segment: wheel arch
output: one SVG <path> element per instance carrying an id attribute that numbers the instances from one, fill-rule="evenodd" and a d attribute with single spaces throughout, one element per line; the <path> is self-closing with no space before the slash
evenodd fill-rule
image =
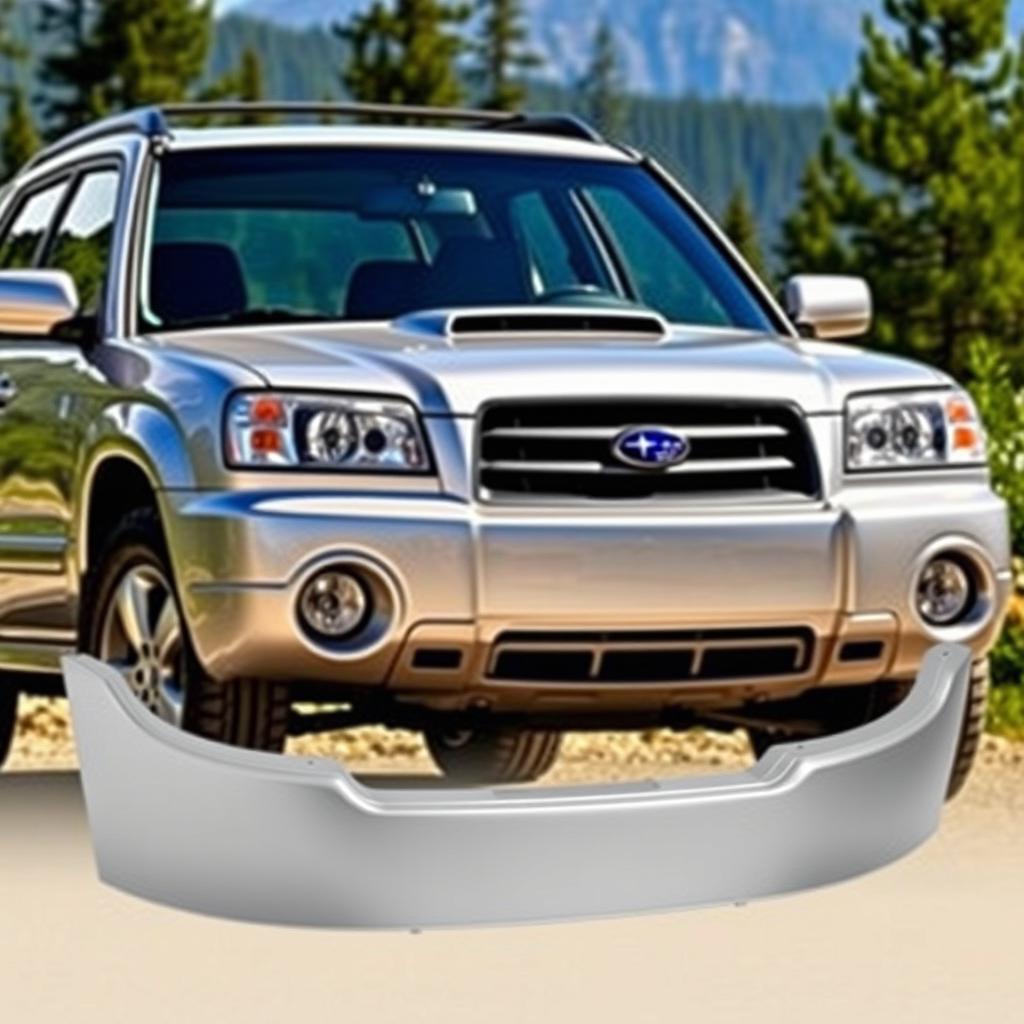
<path id="1" fill-rule="evenodd" d="M 147 406 L 121 406 L 109 410 L 101 421 L 109 426 L 104 435 L 96 439 L 82 465 L 77 492 L 80 496 L 76 511 L 77 571 L 80 579 L 88 572 L 104 535 L 121 517 L 136 508 L 150 505 L 159 511 L 158 493 L 169 488 L 194 488 L 195 476 L 184 441 L 177 426 L 166 414 Z M 112 424 L 124 425 L 120 431 L 111 429 Z"/>

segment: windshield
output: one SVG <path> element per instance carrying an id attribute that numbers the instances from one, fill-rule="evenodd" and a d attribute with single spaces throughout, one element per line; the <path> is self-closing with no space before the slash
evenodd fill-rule
<path id="1" fill-rule="evenodd" d="M 389 320 L 414 311 L 457 307 L 563 305 L 646 307 L 677 323 L 771 330 L 768 314 L 711 239 L 678 202 L 641 166 L 614 162 L 421 149 L 303 148 L 247 149 L 170 153 L 161 160 L 155 210 L 144 267 L 141 316 L 146 329 L 156 330 L 220 324 L 312 320 Z"/>

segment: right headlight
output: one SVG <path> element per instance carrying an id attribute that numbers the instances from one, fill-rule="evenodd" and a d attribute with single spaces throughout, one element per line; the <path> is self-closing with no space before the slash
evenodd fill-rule
<path id="1" fill-rule="evenodd" d="M 227 464 L 233 468 L 330 470 L 356 472 L 424 473 L 430 470 L 430 462 L 418 415 L 411 405 L 398 399 L 373 399 L 356 396 L 279 393 L 257 391 L 236 393 L 229 402 L 225 419 L 225 444 Z"/>
<path id="2" fill-rule="evenodd" d="M 986 458 L 985 434 L 973 402 L 965 392 L 953 389 L 941 391 L 897 392 L 862 395 L 849 399 L 846 409 L 846 469 L 852 473 L 896 469 L 936 468 L 952 465 L 983 465 Z"/>

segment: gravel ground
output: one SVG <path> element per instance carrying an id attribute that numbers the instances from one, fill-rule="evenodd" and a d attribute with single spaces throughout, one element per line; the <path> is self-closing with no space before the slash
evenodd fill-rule
<path id="1" fill-rule="evenodd" d="M 681 733 L 664 730 L 624 733 L 579 733 L 567 735 L 559 761 L 544 781 L 551 784 L 582 781 L 613 781 L 713 771 L 737 771 L 749 766 L 753 758 L 744 730 L 725 733 L 696 729 Z M 321 756 L 342 761 L 351 770 L 364 774 L 436 775 L 419 734 L 376 726 L 291 739 L 287 752 L 302 756 Z M 7 770 L 71 769 L 77 765 L 66 700 L 22 697 L 16 740 Z M 978 773 L 972 785 L 974 799 L 1024 810 L 1024 745 L 988 736 L 985 740 Z"/>

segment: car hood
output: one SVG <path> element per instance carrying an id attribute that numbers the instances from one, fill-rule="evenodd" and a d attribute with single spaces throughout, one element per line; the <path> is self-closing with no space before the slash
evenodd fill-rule
<path id="1" fill-rule="evenodd" d="M 808 414 L 838 412 L 848 394 L 870 390 L 926 387 L 949 382 L 945 376 L 920 364 L 855 347 L 733 330 L 676 327 L 660 339 L 638 339 L 609 332 L 576 338 L 515 335 L 454 338 L 399 323 L 388 325 L 345 324 L 223 329 L 164 334 L 152 340 L 159 346 L 189 349 L 246 366 L 275 388 L 314 391 L 341 391 L 406 397 L 427 414 L 473 416 L 482 405 L 497 399 L 580 397 L 687 397 L 776 400 L 795 403 Z"/>

